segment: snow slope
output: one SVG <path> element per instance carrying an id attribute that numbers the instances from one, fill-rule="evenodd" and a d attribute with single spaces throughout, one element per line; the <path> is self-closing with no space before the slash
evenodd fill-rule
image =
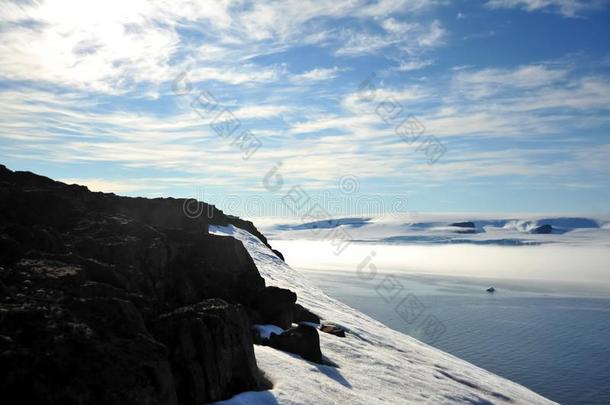
<path id="1" fill-rule="evenodd" d="M 500 377 L 393 330 L 365 315 L 329 297 L 277 257 L 257 238 L 242 229 L 229 227 L 211 227 L 210 232 L 235 237 L 243 242 L 268 285 L 288 288 L 297 293 L 298 302 L 317 314 L 324 320 L 339 324 L 349 331 L 346 338 L 340 338 L 324 333 L 319 333 L 322 352 L 328 360 L 338 365 L 337 368 L 308 362 L 294 355 L 263 346 L 254 346 L 258 364 L 275 385 L 271 391 L 243 393 L 220 403 L 227 404 L 397 404 L 423 403 L 446 404 L 452 403 L 475 404 L 548 404 L 552 402 L 517 384 Z"/>

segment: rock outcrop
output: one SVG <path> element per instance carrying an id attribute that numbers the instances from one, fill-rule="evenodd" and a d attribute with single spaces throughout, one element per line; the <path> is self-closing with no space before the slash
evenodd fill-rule
<path id="1" fill-rule="evenodd" d="M 294 313 L 293 322 L 297 323 L 302 322 L 307 322 L 319 324 L 320 320 L 319 316 L 313 313 L 301 305 L 296 303 L 294 306 Z"/>
<path id="2" fill-rule="evenodd" d="M 253 309 L 257 312 L 260 318 L 256 323 L 268 324 L 272 324 L 284 329 L 290 328 L 294 319 L 294 309 L 297 298 L 295 293 L 287 289 L 271 286 L 262 290 L 253 298 L 252 305 Z"/>
<path id="3" fill-rule="evenodd" d="M 320 331 L 339 337 L 345 337 L 346 335 L 346 329 L 338 325 L 330 324 L 322 324 L 320 327 Z"/>
<path id="4" fill-rule="evenodd" d="M 256 366 L 247 307 L 265 290 L 265 282 L 241 242 L 229 237 L 208 234 L 209 224 L 245 226 L 258 237 L 264 238 L 250 223 L 225 215 L 213 206 L 196 202 L 203 215 L 186 215 L 184 209 L 189 200 L 167 198 L 151 199 L 122 197 L 111 194 L 90 192 L 86 187 L 65 184 L 27 172 L 13 172 L 0 165 L 0 377 L 0 388 L 5 398 L 17 398 L 23 403 L 108 404 L 196 404 L 228 398 L 238 392 L 269 388 Z"/>
<path id="5" fill-rule="evenodd" d="M 252 338 L 249 332 L 249 322 L 245 312 L 240 306 L 232 306 L 221 300 L 211 299 L 158 316 L 152 327 L 153 333 L 166 347 L 170 348 L 169 357 L 179 403 L 200 404 L 212 398 L 220 398 L 239 393 L 245 387 L 257 387 L 261 383 L 252 349 Z"/>
<path id="6" fill-rule="evenodd" d="M 307 360 L 317 363 L 322 364 L 322 356 L 320 346 L 319 336 L 316 328 L 301 323 L 300 325 L 287 329 L 281 335 L 271 334 L 269 340 L 269 346 L 285 351 L 296 354 Z"/>

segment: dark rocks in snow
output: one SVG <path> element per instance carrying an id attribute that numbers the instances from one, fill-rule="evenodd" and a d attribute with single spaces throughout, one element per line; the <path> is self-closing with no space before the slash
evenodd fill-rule
<path id="1" fill-rule="evenodd" d="M 240 392 L 266 388 L 255 361 L 248 316 L 242 305 L 247 305 L 265 289 L 265 284 L 247 250 L 236 239 L 208 234 L 208 225 L 240 224 L 249 227 L 247 222 L 227 216 L 212 206 L 199 202 L 202 216 L 185 215 L 183 199 L 145 199 L 90 192 L 86 187 L 65 184 L 27 172 L 13 172 L 0 165 L 0 376 L 0 390 L 5 398 L 19 398 L 22 403 L 65 404 L 196 404 L 224 399 Z M 278 317 L 291 310 L 297 296 L 285 289 L 278 302 L 286 303 Z M 274 312 L 266 307 L 265 315 Z"/>
<path id="2" fill-rule="evenodd" d="M 340 337 L 344 337 L 347 335 L 345 334 L 346 330 L 345 329 L 337 325 L 331 324 L 322 324 L 320 327 L 320 331 Z"/>
<path id="3" fill-rule="evenodd" d="M 314 327 L 303 324 L 285 330 L 281 335 L 271 334 L 269 341 L 269 346 L 301 356 L 302 358 L 316 363 L 323 364 L 318 332 Z"/>
<path id="4" fill-rule="evenodd" d="M 275 249 L 271 249 L 275 255 L 283 261 L 285 261 L 285 259 L 282 253 L 279 251 Z"/>
<path id="5" fill-rule="evenodd" d="M 294 323 L 307 322 L 316 323 L 320 324 L 320 320 L 319 316 L 313 313 L 298 303 L 294 305 L 294 314 L 293 321 Z"/>
<path id="6" fill-rule="evenodd" d="M 542 225 L 535 228 L 530 231 L 533 234 L 550 234 L 553 232 L 553 228 L 552 225 L 548 224 L 544 224 L 546 225 Z"/>
<path id="7" fill-rule="evenodd" d="M 287 329 L 291 327 L 294 315 L 294 309 L 297 298 L 295 293 L 287 289 L 272 286 L 265 288 L 256 294 L 251 303 L 252 308 L 257 311 L 260 316 L 260 321 L 257 323 L 268 324 L 272 324 L 280 327 L 283 329 Z"/>

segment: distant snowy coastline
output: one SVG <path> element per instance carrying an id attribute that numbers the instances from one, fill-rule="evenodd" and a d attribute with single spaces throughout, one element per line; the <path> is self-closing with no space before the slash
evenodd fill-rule
<path id="1" fill-rule="evenodd" d="M 366 217 L 335 218 L 318 220 L 298 219 L 267 219 L 257 220 L 259 227 L 269 239 L 288 240 L 319 240 L 321 231 L 325 229 L 341 228 L 356 242 L 396 243 L 401 244 L 447 244 L 454 243 L 509 246 L 532 245 L 559 243 L 579 245 L 601 245 L 610 246 L 610 220 L 571 216 L 550 216 L 496 217 L 488 215 L 410 214 Z"/>
<path id="2" fill-rule="evenodd" d="M 315 221 L 285 218 L 275 219 L 256 219 L 257 226 L 284 255 L 288 263 L 298 270 L 333 271 L 355 272 L 370 256 L 374 259 L 371 263 L 379 272 L 392 274 L 407 273 L 549 282 L 577 286 L 600 296 L 610 295 L 610 272 L 607 265 L 610 261 L 610 222 L 607 217 L 549 215 L 545 216 L 520 215 L 508 216 L 473 214 L 420 214 L 416 215 L 390 215 L 374 217 L 354 217 Z M 335 231 L 349 238 L 349 246 L 338 255 L 329 236 Z"/>

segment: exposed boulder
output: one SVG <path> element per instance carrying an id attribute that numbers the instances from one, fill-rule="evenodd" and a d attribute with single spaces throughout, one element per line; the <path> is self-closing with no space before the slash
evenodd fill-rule
<path id="1" fill-rule="evenodd" d="M 294 308 L 297 297 L 295 293 L 287 289 L 271 286 L 260 291 L 254 298 L 251 305 L 260 315 L 261 319 L 260 323 L 276 325 L 284 329 L 290 328 L 292 324 L 294 315 Z"/>
<path id="2" fill-rule="evenodd" d="M 313 313 L 298 303 L 294 305 L 294 311 L 293 322 L 296 323 L 303 322 L 320 323 L 320 319 L 319 316 Z"/>
<path id="3" fill-rule="evenodd" d="M 334 324 L 324 324 L 320 326 L 320 331 L 340 337 L 344 337 L 347 335 L 345 334 L 346 330 L 342 327 Z"/>
<path id="4" fill-rule="evenodd" d="M 319 337 L 316 328 L 303 324 L 285 330 L 281 335 L 271 334 L 269 340 L 269 345 L 274 348 L 296 354 L 307 360 L 317 363 L 322 364 L 322 356 L 320 348 Z"/>

